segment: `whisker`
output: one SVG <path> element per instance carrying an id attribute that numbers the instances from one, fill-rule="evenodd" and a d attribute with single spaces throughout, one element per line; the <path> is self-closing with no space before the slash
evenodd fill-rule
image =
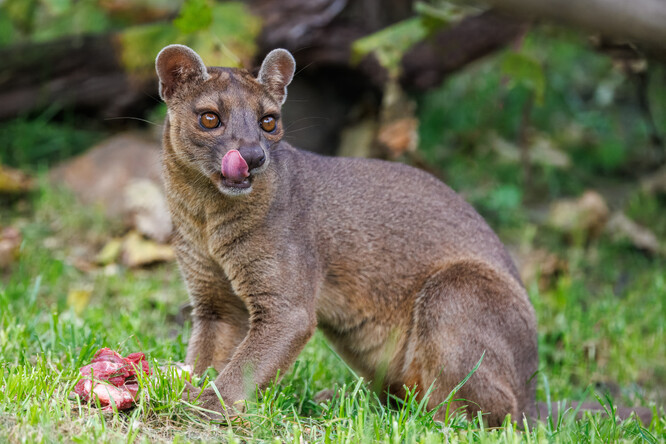
<path id="1" fill-rule="evenodd" d="M 331 118 L 319 117 L 305 117 L 289 123 L 285 128 L 285 131 L 289 131 L 294 125 L 301 123 L 305 121 L 319 120 L 325 122 L 329 122 Z"/>
<path id="2" fill-rule="evenodd" d="M 310 66 L 315 62 L 311 62 L 296 71 L 296 73 L 294 74 L 294 78 L 295 77 Z"/>
<path id="3" fill-rule="evenodd" d="M 125 119 L 130 120 L 135 120 L 150 124 L 156 126 L 161 126 L 161 124 L 154 122 L 150 121 L 146 119 L 135 117 L 125 116 L 121 116 L 123 117 L 112 117 L 103 119 L 106 121 L 113 120 L 121 120 Z"/>
<path id="4" fill-rule="evenodd" d="M 300 131 L 303 131 L 312 128 L 316 128 L 321 126 L 319 125 L 309 125 L 311 126 L 307 126 L 288 131 L 288 134 L 286 130 L 285 129 L 285 134 L 288 135 L 290 135 Z"/>

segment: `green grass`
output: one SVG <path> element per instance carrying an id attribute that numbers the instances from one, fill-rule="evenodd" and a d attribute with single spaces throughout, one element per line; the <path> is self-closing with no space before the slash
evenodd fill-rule
<path id="1" fill-rule="evenodd" d="M 87 119 L 64 112 L 54 105 L 39 114 L 21 117 L 0 123 L 0 139 L 4 145 L 0 153 L 0 164 L 35 170 L 50 166 L 59 161 L 80 153 L 102 138 L 103 134 L 91 128 L 99 124 L 92 119 Z"/>

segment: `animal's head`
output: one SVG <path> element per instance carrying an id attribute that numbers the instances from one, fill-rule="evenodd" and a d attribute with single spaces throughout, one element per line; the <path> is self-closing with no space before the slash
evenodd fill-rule
<path id="1" fill-rule="evenodd" d="M 283 49 L 275 49 L 267 55 L 256 78 L 244 69 L 211 67 L 207 68 L 198 54 L 188 47 L 181 45 L 169 45 L 158 54 L 156 61 L 160 95 L 168 106 L 169 138 L 173 151 L 181 163 L 199 172 L 212 181 L 223 194 L 234 196 L 251 193 L 253 180 L 265 170 L 270 162 L 271 147 L 280 142 L 284 132 L 280 116 L 281 107 L 287 96 L 287 86 L 292 80 L 295 68 L 295 62 L 291 54 Z"/>

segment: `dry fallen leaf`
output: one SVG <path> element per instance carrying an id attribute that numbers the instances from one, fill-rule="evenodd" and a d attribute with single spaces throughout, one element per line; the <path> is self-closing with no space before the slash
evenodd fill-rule
<path id="1" fill-rule="evenodd" d="M 0 165 L 0 194 L 19 194 L 29 192 L 34 186 L 33 180 L 27 175 L 21 171 Z"/>
<path id="2" fill-rule="evenodd" d="M 175 257 L 175 253 L 169 245 L 159 244 L 153 241 L 144 239 L 138 232 L 132 231 L 124 238 L 123 247 L 122 262 L 129 267 L 139 267 L 158 262 L 172 261 Z"/>
<path id="3" fill-rule="evenodd" d="M 102 265 L 108 265 L 113 263 L 117 261 L 120 256 L 122 250 L 123 244 L 123 240 L 119 238 L 113 238 L 105 244 L 105 245 L 102 249 L 97 255 L 95 259 L 95 263 Z"/>
<path id="4" fill-rule="evenodd" d="M 0 269 L 7 267 L 18 259 L 20 252 L 20 247 L 22 239 L 20 232 L 15 228 L 11 227 L 7 227 L 0 231 Z"/>
<path id="5" fill-rule="evenodd" d="M 80 315 L 88 305 L 90 301 L 92 293 L 91 289 L 72 289 L 68 292 L 67 299 L 67 305 L 74 310 L 77 315 Z"/>
<path id="6" fill-rule="evenodd" d="M 397 157 L 406 152 L 414 151 L 418 143 L 418 119 L 410 117 L 405 117 L 399 119 L 384 123 L 379 129 L 377 138 L 378 142 L 388 150 L 391 157 Z"/>

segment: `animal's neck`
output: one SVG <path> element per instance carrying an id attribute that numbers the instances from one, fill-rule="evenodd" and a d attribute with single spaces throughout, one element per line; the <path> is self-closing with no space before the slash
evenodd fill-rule
<path id="1" fill-rule="evenodd" d="M 253 178 L 252 190 L 248 195 L 228 196 L 223 193 L 205 176 L 189 167 L 167 148 L 164 153 L 165 183 L 169 203 L 176 228 L 189 230 L 194 225 L 200 241 L 208 242 L 212 233 L 221 238 L 231 238 L 241 236 L 265 222 L 271 207 L 277 185 L 276 174 L 271 166 L 265 171 Z"/>

